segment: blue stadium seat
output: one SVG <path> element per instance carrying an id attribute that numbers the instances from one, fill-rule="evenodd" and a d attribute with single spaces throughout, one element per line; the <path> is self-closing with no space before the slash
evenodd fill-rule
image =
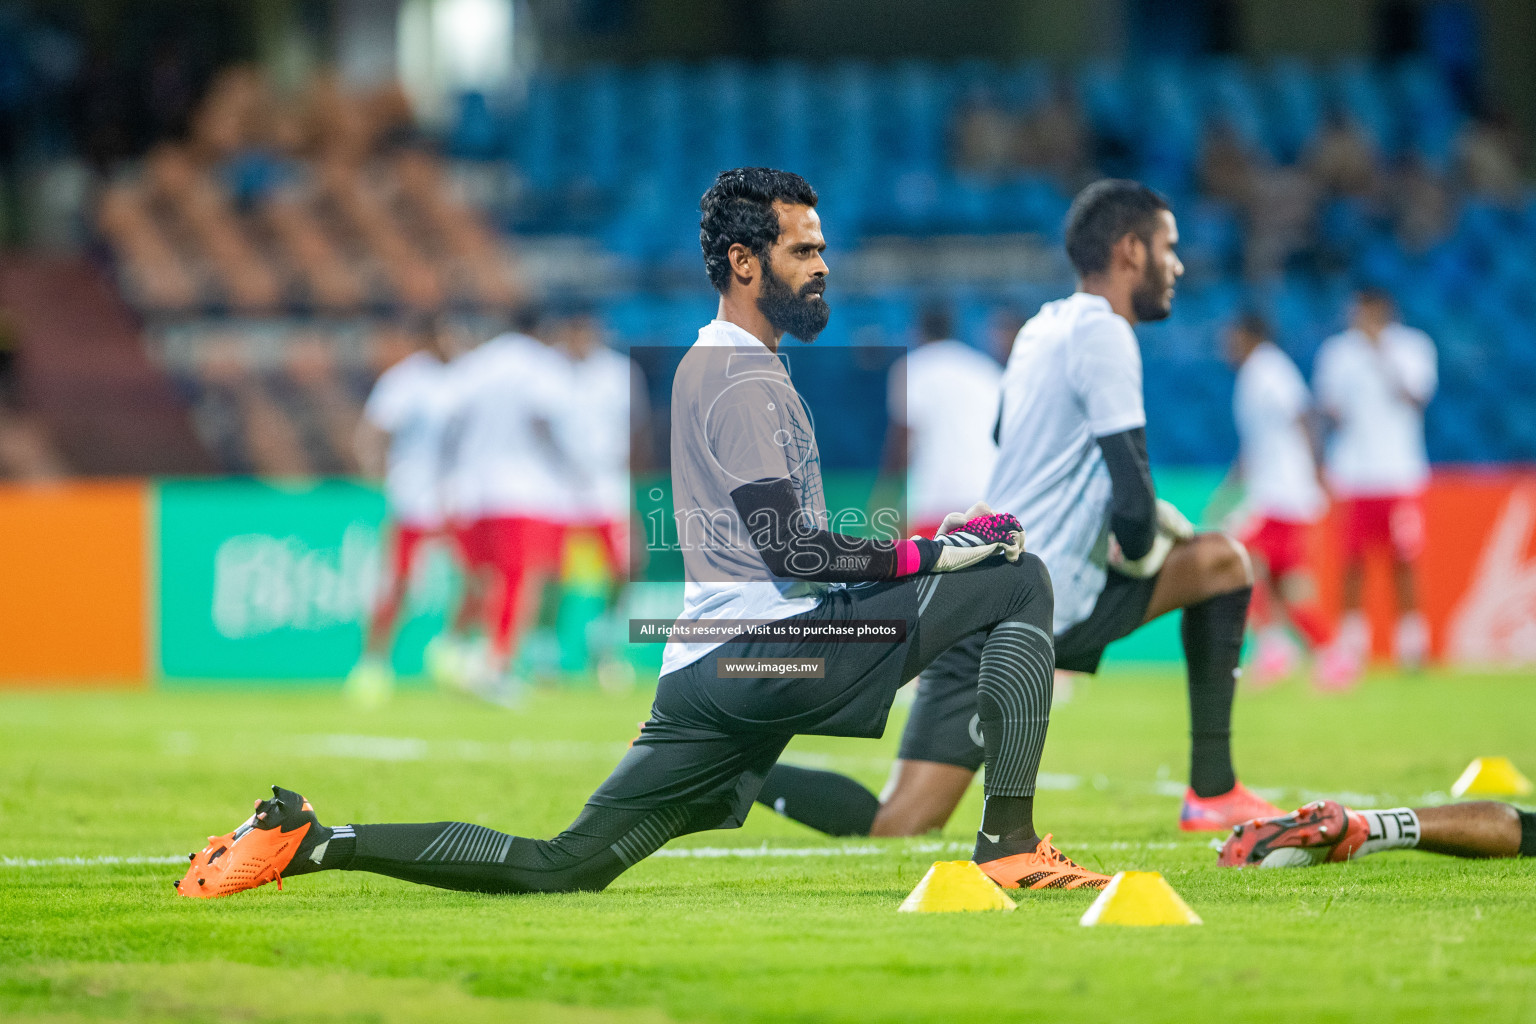
<path id="1" fill-rule="evenodd" d="M 714 61 L 695 80 L 698 89 L 692 95 L 694 106 L 691 110 L 695 141 L 704 143 L 696 151 L 703 161 L 701 169 L 715 175 L 722 169 L 751 165 L 748 126 L 750 115 L 748 108 L 744 66 L 734 61 Z"/>
<path id="2" fill-rule="evenodd" d="M 1330 98 L 1357 126 L 1365 132 L 1379 152 L 1393 157 L 1399 150 L 1399 130 L 1383 85 L 1374 69 L 1364 62 L 1357 60 L 1345 60 L 1338 63 L 1331 76 Z"/>
<path id="3" fill-rule="evenodd" d="M 901 63 L 890 75 L 887 83 L 889 106 L 882 110 L 882 126 L 888 134 L 883 146 L 897 169 L 911 168 L 937 172 L 946 164 L 946 135 L 949 107 L 947 91 L 934 66 L 923 62 L 910 61 Z"/>
<path id="4" fill-rule="evenodd" d="M 542 74 L 534 77 L 530 83 L 527 97 L 518 115 L 509 122 L 508 149 L 526 177 L 537 188 L 552 188 L 558 182 L 558 125 L 562 116 L 559 106 L 560 83 L 553 75 Z"/>
<path id="5" fill-rule="evenodd" d="M 1406 134 L 1405 143 L 1438 170 L 1448 171 L 1454 152 L 1454 146 L 1463 118 L 1442 76 L 1427 62 L 1410 60 L 1398 65 L 1392 76 L 1392 84 Z"/>
<path id="6" fill-rule="evenodd" d="M 795 170 L 816 181 L 816 167 L 812 166 L 814 143 L 813 109 L 820 106 L 825 97 L 815 95 L 811 69 L 802 62 L 779 61 L 775 63 L 761 79 L 761 89 L 749 91 L 754 110 L 758 112 L 755 118 L 769 132 L 767 156 L 770 165 Z"/>
<path id="7" fill-rule="evenodd" d="M 1456 390 L 1443 387 L 1434 402 L 1429 406 L 1426 416 L 1426 444 L 1431 460 L 1467 463 L 1478 461 L 1487 446 L 1484 442 L 1484 430 L 1477 420 L 1478 402 Z"/>
<path id="8" fill-rule="evenodd" d="M 1051 70 L 1043 61 L 1031 60 L 1014 63 L 1001 69 L 996 79 L 999 97 L 1004 106 L 1010 109 L 1023 111 L 1031 109 L 1049 98 L 1054 88 Z"/>
<path id="9" fill-rule="evenodd" d="M 1098 135 L 1107 139 L 1129 144 L 1134 139 L 1142 107 L 1132 100 L 1132 89 L 1121 71 L 1106 61 L 1088 61 L 1082 66 L 1077 78 L 1079 97 L 1091 128 Z"/>
<path id="10" fill-rule="evenodd" d="M 1258 92 L 1245 65 L 1231 58 L 1213 62 L 1203 69 L 1202 79 L 1204 112 L 1203 119 L 1208 124 L 1223 122 L 1233 129 L 1239 138 L 1257 153 L 1270 157 L 1277 155 L 1278 151 Z"/>
<path id="11" fill-rule="evenodd" d="M 1198 199 L 1178 207 L 1178 221 L 1180 232 L 1180 255 L 1190 276 L 1196 278 L 1213 278 L 1239 270 L 1241 252 L 1241 228 L 1235 211 L 1222 200 Z"/>
<path id="12" fill-rule="evenodd" d="M 448 150 L 451 155 L 461 158 L 482 160 L 491 159 L 502 155 L 502 133 L 490 109 L 485 93 L 476 91 L 461 94 L 457 100 L 457 108 L 448 142 Z"/>
<path id="13" fill-rule="evenodd" d="M 1271 136 L 1280 159 L 1287 162 L 1297 160 L 1322 126 L 1325 104 L 1319 77 L 1310 67 L 1298 59 L 1282 58 L 1274 63 L 1262 80 L 1271 128 Z"/>
<path id="14" fill-rule="evenodd" d="M 1203 136 L 1197 76 L 1183 63 L 1172 61 L 1152 61 L 1140 70 L 1137 84 L 1142 111 L 1137 138 L 1137 147 L 1143 163 L 1143 174 L 1148 182 L 1166 191 L 1182 191 L 1190 181 L 1199 156 Z"/>
<path id="15" fill-rule="evenodd" d="M 573 115 L 580 128 L 573 137 L 573 161 L 602 186 L 613 186 L 624 179 L 625 162 L 622 158 L 622 126 L 623 122 L 622 97 L 618 72 L 610 66 L 598 66 L 581 74 L 573 84 L 575 95 Z"/>

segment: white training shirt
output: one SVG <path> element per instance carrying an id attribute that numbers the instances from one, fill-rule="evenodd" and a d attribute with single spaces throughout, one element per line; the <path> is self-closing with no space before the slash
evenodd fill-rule
<path id="1" fill-rule="evenodd" d="M 1101 297 L 1080 292 L 1047 304 L 1021 328 L 1003 375 L 999 457 L 985 496 L 993 511 L 1013 513 L 1026 529 L 1026 548 L 1041 557 L 1050 573 L 1055 593 L 1054 631 L 1058 635 L 1088 617 L 1106 582 L 1111 481 L 1096 438 L 1145 426 L 1141 355 L 1132 327 Z"/>
<path id="2" fill-rule="evenodd" d="M 1359 330 L 1351 329 L 1327 339 L 1318 351 L 1313 383 L 1319 404 L 1337 423 L 1327 448 L 1325 463 L 1330 488 L 1343 497 L 1394 496 L 1419 492 L 1429 477 L 1422 408 L 1412 398 L 1426 405 L 1437 388 L 1437 360 L 1433 343 L 1424 332 L 1394 322 L 1385 329 L 1374 346 Z"/>
<path id="3" fill-rule="evenodd" d="M 563 353 L 567 366 L 566 379 L 567 395 L 560 412 L 561 446 L 570 458 L 574 472 L 571 514 L 577 522 L 602 522 L 628 519 L 631 505 L 629 474 L 631 406 L 636 370 L 630 358 L 604 346 L 597 346 L 580 362 Z"/>
<path id="4" fill-rule="evenodd" d="M 558 442 L 561 402 L 568 394 L 568 362 L 559 352 L 526 334 L 508 333 L 494 338 L 454 361 L 452 369 L 453 411 L 447 493 L 450 515 L 463 519 L 522 516 L 562 521 L 573 506 L 570 471 L 540 432 L 540 422 Z"/>
<path id="5" fill-rule="evenodd" d="M 998 451 L 992 439 L 1003 369 L 990 357 L 956 340 L 944 340 L 921 345 L 897 362 L 890 372 L 888 401 L 891 417 L 908 430 L 907 507 L 909 525 L 939 522 L 950 512 L 964 511 L 982 498 L 996 462 Z"/>
<path id="6" fill-rule="evenodd" d="M 401 524 L 428 529 L 436 528 L 444 521 L 439 481 L 444 431 L 450 413 L 449 370 L 439 359 L 418 350 L 385 371 L 376 382 L 363 409 L 364 420 L 389 435 L 384 489 L 391 516 Z"/>
<path id="7" fill-rule="evenodd" d="M 1238 370 L 1234 395 L 1234 414 L 1240 442 L 1240 463 L 1248 507 L 1255 515 L 1292 522 L 1313 522 L 1323 513 L 1327 501 L 1318 481 L 1311 443 L 1303 420 L 1311 406 L 1311 397 L 1301 373 L 1287 354 L 1268 340 L 1256 346 Z"/>
<path id="8" fill-rule="evenodd" d="M 793 483 L 801 509 L 817 517 L 821 528 L 828 527 L 819 456 L 811 421 L 782 359 L 740 326 L 717 319 L 704 327 L 676 371 L 671 399 L 671 465 L 674 511 L 685 567 L 684 602 L 679 622 L 718 619 L 778 620 L 811 610 L 836 585 L 774 576 L 753 544 L 730 493 L 747 482 L 787 478 Z M 660 674 L 677 671 L 713 650 L 719 642 L 667 642 Z"/>

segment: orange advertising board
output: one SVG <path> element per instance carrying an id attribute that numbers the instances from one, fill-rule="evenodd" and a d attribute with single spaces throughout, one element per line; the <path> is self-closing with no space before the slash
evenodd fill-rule
<path id="1" fill-rule="evenodd" d="M 1426 546 L 1419 563 L 1419 600 L 1430 624 L 1435 658 L 1447 664 L 1501 666 L 1536 665 L 1536 470 L 1453 468 L 1437 467 L 1424 500 Z M 1389 657 L 1395 622 L 1395 608 L 1389 567 L 1380 556 L 1368 564 L 1365 603 L 1372 626 L 1374 654 Z M 1339 587 L 1339 527 L 1336 509 L 1322 528 L 1312 532 L 1311 549 L 1328 613 L 1337 616 Z"/>
<path id="2" fill-rule="evenodd" d="M 11 485 L 0 487 L 0 685 L 112 684 L 142 687 L 149 674 L 148 642 L 147 547 L 148 484 L 143 482 L 84 482 L 45 486 Z"/>

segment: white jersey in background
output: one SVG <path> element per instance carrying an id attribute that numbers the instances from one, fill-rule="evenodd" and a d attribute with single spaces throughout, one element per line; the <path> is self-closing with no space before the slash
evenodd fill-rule
<path id="1" fill-rule="evenodd" d="M 984 494 L 998 455 L 991 434 L 995 423 L 1002 370 L 992 358 L 954 339 L 923 344 L 893 365 L 889 379 L 888 408 L 893 419 L 908 430 L 907 500 L 908 524 L 914 525 L 940 522 L 949 512 L 966 510 Z"/>
<path id="2" fill-rule="evenodd" d="M 1257 516 L 1291 522 L 1312 522 L 1323 513 L 1327 500 L 1318 481 L 1311 442 L 1304 421 L 1312 402 L 1303 377 L 1293 361 L 1277 345 L 1267 341 L 1256 346 L 1237 371 L 1234 395 L 1234 415 L 1240 443 L 1240 465 L 1248 509 Z"/>
<path id="3" fill-rule="evenodd" d="M 644 396 L 634 394 L 636 369 L 628 357 L 605 346 L 598 346 L 580 361 L 567 357 L 566 398 L 562 405 L 560 423 L 561 446 L 571 460 L 573 470 L 571 515 L 576 522 L 626 521 L 630 514 L 629 467 L 632 400 L 643 400 Z"/>
<path id="4" fill-rule="evenodd" d="M 569 473 L 539 433 L 541 422 L 553 433 L 557 428 L 562 401 L 568 394 L 568 361 L 558 352 L 528 335 L 508 333 L 494 338 L 454 361 L 452 369 L 453 413 L 450 467 L 446 491 L 450 515 L 460 518 L 524 517 L 561 520 L 567 517 L 572 503 Z"/>
<path id="5" fill-rule="evenodd" d="M 814 609 L 827 591 L 839 585 L 774 576 L 753 543 L 730 494 L 745 483 L 786 478 L 793 484 L 801 509 L 817 517 L 820 528 L 828 528 L 819 456 L 810 419 L 783 362 L 750 333 L 729 321 L 715 320 L 703 328 L 676 371 L 671 399 L 671 468 L 674 510 L 685 569 L 684 599 L 680 622 L 714 619 L 778 620 Z M 668 641 L 660 674 L 678 671 L 721 644 Z"/>
<path id="6" fill-rule="evenodd" d="M 1437 388 L 1437 360 L 1433 343 L 1424 332 L 1396 323 L 1386 326 L 1374 346 L 1360 331 L 1351 329 L 1327 339 L 1318 351 L 1313 383 L 1319 404 L 1337 423 L 1328 445 L 1325 463 L 1330 487 L 1343 497 L 1393 496 L 1415 493 L 1423 488 L 1429 477 L 1422 410 Z"/>
<path id="7" fill-rule="evenodd" d="M 1144 426 L 1141 353 L 1130 323 L 1114 312 L 1105 298 L 1080 292 L 1046 305 L 1022 327 L 1003 374 L 999 457 L 984 499 L 994 511 L 1013 513 L 1025 528 L 1027 548 L 1041 557 L 1051 574 L 1055 595 L 1054 631 L 1058 635 L 1089 616 L 1106 582 L 1111 480 L 1096 439 Z"/>
<path id="8" fill-rule="evenodd" d="M 389 436 L 384 488 L 391 515 L 397 522 L 420 528 L 434 529 L 444 522 L 440 489 L 440 465 L 444 432 L 451 410 L 449 368 L 433 356 L 419 350 L 387 369 L 377 380 L 363 408 L 363 419 Z"/>

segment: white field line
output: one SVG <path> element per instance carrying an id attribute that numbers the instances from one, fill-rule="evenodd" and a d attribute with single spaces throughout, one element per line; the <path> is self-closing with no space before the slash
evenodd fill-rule
<path id="1" fill-rule="evenodd" d="M 899 846 L 855 845 L 812 847 L 773 847 L 768 845 L 733 847 L 712 846 L 664 848 L 651 855 L 660 858 L 703 859 L 724 859 L 870 857 L 882 857 L 907 854 L 970 853 L 972 844 L 953 842 L 930 842 Z M 93 867 L 128 865 L 168 865 L 185 863 L 185 856 L 99 856 L 95 857 L 58 857 L 54 858 L 0 857 L 0 868 Z M 1136 850 L 1174 850 L 1182 845 L 1172 842 L 1118 842 L 1072 843 L 1073 850 L 1131 851 Z M 1199 846 L 1187 842 L 1184 846 Z"/>
<path id="2" fill-rule="evenodd" d="M 25 857 L 0 857 L 0 867 L 11 868 L 76 867 L 91 867 L 125 865 L 155 865 L 184 864 L 188 858 L 184 856 L 114 856 L 35 858 Z"/>
<path id="3" fill-rule="evenodd" d="M 515 740 L 496 742 L 469 740 L 429 740 L 413 737 L 392 737 L 351 734 L 301 734 L 287 738 L 277 752 L 290 756 L 395 762 L 436 761 L 485 762 L 617 762 L 629 747 L 624 742 L 573 740 Z M 1399 795 L 1350 791 L 1330 792 L 1305 788 L 1253 787 L 1259 796 L 1283 805 L 1288 793 L 1296 805 L 1319 799 L 1332 799 L 1354 808 L 1409 804 L 1415 806 L 1443 804 L 1452 798 L 1444 791 L 1430 792 L 1411 799 Z M 1088 786 L 1100 791 L 1116 788 L 1182 799 L 1186 784 L 1166 777 L 1152 782 L 1112 780 L 1102 774 L 1089 777 L 1074 774 L 1043 772 L 1037 776 L 1037 790 L 1072 791 Z M 791 750 L 783 759 L 787 763 L 809 768 L 887 770 L 892 763 L 890 758 Z M 197 738 L 182 731 L 162 735 L 162 753 L 173 756 L 189 756 L 198 752 Z"/>
<path id="4" fill-rule="evenodd" d="M 518 740 L 496 743 L 468 740 L 431 741 L 410 737 L 384 737 L 346 734 L 314 734 L 294 736 L 283 748 L 289 755 L 382 761 L 568 761 L 615 760 L 622 756 L 628 745 L 614 742 Z M 862 845 L 802 847 L 740 846 L 665 847 L 652 856 L 695 859 L 877 857 L 915 853 L 969 853 L 970 843 L 930 842 L 900 846 Z M 1444 791 L 1434 791 L 1409 800 L 1389 794 L 1319 791 L 1308 789 L 1257 788 L 1256 792 L 1277 803 L 1288 792 L 1297 794 L 1297 803 L 1329 798 L 1353 807 L 1379 807 L 1406 804 L 1417 806 L 1444 804 L 1452 798 Z M 1100 774 L 1089 779 L 1066 773 L 1039 773 L 1037 790 L 1073 791 L 1087 785 L 1098 791 L 1120 788 L 1171 798 L 1183 798 L 1185 784 L 1171 780 L 1115 782 Z M 0 856 L 0 868 L 88 867 L 179 864 L 185 857 L 155 855 L 38 858 Z M 887 768 L 890 759 L 792 751 L 785 762 L 816 768 Z M 1073 850 L 1129 851 L 1178 849 L 1180 844 L 1169 842 L 1139 842 L 1071 843 Z M 197 743 L 188 733 L 170 733 L 163 737 L 164 752 L 169 755 L 191 755 Z"/>

